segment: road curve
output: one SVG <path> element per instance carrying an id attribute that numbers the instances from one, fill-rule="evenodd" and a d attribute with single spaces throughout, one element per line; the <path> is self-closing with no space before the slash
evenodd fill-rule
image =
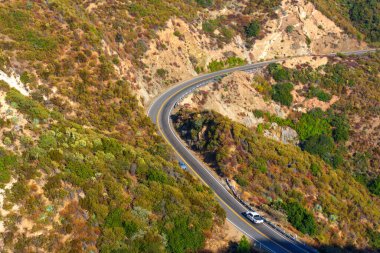
<path id="1" fill-rule="evenodd" d="M 297 241 L 291 240 L 282 234 L 266 224 L 253 224 L 244 218 L 243 214 L 247 209 L 229 193 L 217 178 L 197 159 L 179 138 L 173 129 L 170 117 L 174 106 L 183 96 L 193 91 L 199 84 L 203 85 L 227 74 L 237 71 L 248 71 L 261 68 L 273 62 L 277 62 L 282 60 L 272 60 L 238 67 L 224 70 L 199 76 L 174 86 L 156 98 L 149 108 L 148 115 L 158 127 L 159 132 L 172 147 L 177 154 L 187 165 L 189 169 L 214 191 L 217 199 L 226 212 L 227 219 L 235 226 L 255 242 L 257 246 L 268 252 L 314 252 L 314 249 Z M 359 55 L 375 50 L 360 50 L 362 51 L 348 52 L 343 54 L 352 54 Z"/>

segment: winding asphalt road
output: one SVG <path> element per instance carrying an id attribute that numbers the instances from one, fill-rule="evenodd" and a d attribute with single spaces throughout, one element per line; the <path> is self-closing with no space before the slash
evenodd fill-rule
<path id="1" fill-rule="evenodd" d="M 162 94 L 153 102 L 148 111 L 148 115 L 158 127 L 159 132 L 172 147 L 177 154 L 187 165 L 189 169 L 214 191 L 217 199 L 226 212 L 227 218 L 230 222 L 246 235 L 253 240 L 257 247 L 269 252 L 315 252 L 314 249 L 297 241 L 290 239 L 266 224 L 252 224 L 241 214 L 248 210 L 226 190 L 217 177 L 212 174 L 204 165 L 204 164 L 195 157 L 191 153 L 175 132 L 171 124 L 171 113 L 177 102 L 200 85 L 205 85 L 219 78 L 236 71 L 248 71 L 261 68 L 273 62 L 277 62 L 282 60 L 274 60 L 237 67 L 199 76 L 179 84 L 172 87 Z M 360 55 L 374 50 L 360 50 L 362 51 L 348 52 L 344 54 Z"/>

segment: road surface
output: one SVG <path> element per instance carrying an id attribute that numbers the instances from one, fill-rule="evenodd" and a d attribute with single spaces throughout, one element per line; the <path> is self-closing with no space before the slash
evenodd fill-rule
<path id="1" fill-rule="evenodd" d="M 177 102 L 181 100 L 186 95 L 194 90 L 197 86 L 206 84 L 235 71 L 248 71 L 261 68 L 273 62 L 277 62 L 282 60 L 272 60 L 238 67 L 224 70 L 199 76 L 174 86 L 156 98 L 149 108 L 148 115 L 158 127 L 159 132 L 172 147 L 177 154 L 187 165 L 189 169 L 214 191 L 217 199 L 226 212 L 226 216 L 229 221 L 241 231 L 254 241 L 257 246 L 268 252 L 315 252 L 314 249 L 297 241 L 290 239 L 271 227 L 267 224 L 252 224 L 241 214 L 248 210 L 227 191 L 225 187 L 221 184 L 220 179 L 215 176 L 205 167 L 203 163 L 193 156 L 191 152 L 179 138 L 173 129 L 170 117 L 173 109 Z M 349 52 L 345 53 L 359 55 L 375 50 L 360 50 L 362 51 Z"/>

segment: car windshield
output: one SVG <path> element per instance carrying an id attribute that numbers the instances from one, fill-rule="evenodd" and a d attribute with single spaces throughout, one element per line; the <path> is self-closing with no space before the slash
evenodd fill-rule
<path id="1" fill-rule="evenodd" d="M 258 215 L 256 215 L 253 217 L 257 220 L 262 220 L 262 217 Z"/>

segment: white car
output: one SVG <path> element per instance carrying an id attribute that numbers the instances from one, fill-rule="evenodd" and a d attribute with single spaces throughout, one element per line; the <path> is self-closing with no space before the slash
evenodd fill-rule
<path id="1" fill-rule="evenodd" d="M 257 212 L 247 211 L 245 214 L 246 217 L 251 221 L 256 224 L 263 223 L 264 221 L 264 220 Z"/>

